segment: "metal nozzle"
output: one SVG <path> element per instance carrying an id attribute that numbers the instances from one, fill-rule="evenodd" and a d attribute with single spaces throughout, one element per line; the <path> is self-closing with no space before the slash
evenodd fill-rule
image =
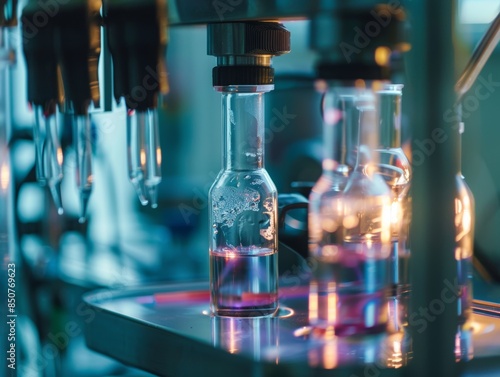
<path id="1" fill-rule="evenodd" d="M 290 33 L 284 26 L 276 22 L 236 22 L 234 23 L 217 23 L 208 25 L 208 54 L 217 57 L 217 66 L 213 71 L 213 86 L 220 87 L 234 85 L 272 85 L 274 81 L 274 71 L 271 67 L 271 57 L 290 52 Z"/>

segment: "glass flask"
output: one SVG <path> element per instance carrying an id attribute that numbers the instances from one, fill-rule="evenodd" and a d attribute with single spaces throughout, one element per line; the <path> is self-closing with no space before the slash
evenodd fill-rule
<path id="1" fill-rule="evenodd" d="M 378 124 L 374 95 L 372 91 L 367 89 L 359 89 L 355 96 L 355 116 L 357 120 L 354 124 L 359 125 L 359 140 L 355 167 L 347 182 L 343 192 L 322 201 L 320 210 L 321 236 L 317 252 L 317 265 L 313 275 L 310 292 L 310 307 L 309 316 L 311 324 L 317 328 L 331 330 L 339 336 L 384 332 L 387 326 L 388 267 L 390 254 L 391 224 L 391 191 L 381 176 L 377 174 L 378 164 L 373 150 L 377 144 Z"/>
<path id="2" fill-rule="evenodd" d="M 357 148 L 357 133 L 358 129 L 355 124 L 355 89 L 351 87 L 342 87 L 332 86 L 325 94 L 323 100 L 323 151 L 322 174 L 313 187 L 309 196 L 308 220 L 309 242 L 309 255 L 315 257 L 319 251 L 318 246 L 322 234 L 320 216 L 321 203 L 338 194 L 344 190 L 349 175 L 355 165 L 355 148 Z"/>
<path id="3" fill-rule="evenodd" d="M 263 93 L 272 89 L 272 85 L 241 85 L 235 86 L 216 87 L 222 93 L 222 100 L 224 132 L 224 145 L 223 168 L 209 191 L 209 210 L 210 238 L 209 242 L 211 309 L 213 314 L 220 316 L 250 317 L 272 315 L 278 310 L 277 219 L 277 189 L 264 167 L 264 102 Z"/>
<path id="4" fill-rule="evenodd" d="M 459 169 L 455 179 L 456 185 L 455 210 L 455 227 L 456 231 L 455 240 L 455 258 L 457 262 L 457 292 L 453 292 L 458 296 L 457 304 L 458 324 L 464 324 L 469 319 L 472 313 L 472 302 L 473 298 L 472 289 L 473 257 L 475 212 L 473 194 L 465 181 L 461 171 L 460 160 L 459 156 Z M 463 123 L 460 123 L 459 133 L 462 134 L 464 129 Z M 461 157 L 461 140 L 459 140 L 459 155 Z"/>
<path id="5" fill-rule="evenodd" d="M 408 242 L 410 217 L 411 218 L 409 198 L 409 192 L 411 180 L 411 165 L 401 147 L 401 105 L 403 84 L 385 84 L 383 90 L 377 91 L 377 95 L 380 124 L 380 136 L 379 147 L 376 152 L 379 161 L 378 172 L 389 186 L 392 192 L 393 199 L 391 211 L 392 232 L 391 243 L 391 257 L 389 269 L 390 280 L 393 287 L 393 295 L 407 295 L 409 290 L 409 273 L 408 269 L 410 252 Z"/>

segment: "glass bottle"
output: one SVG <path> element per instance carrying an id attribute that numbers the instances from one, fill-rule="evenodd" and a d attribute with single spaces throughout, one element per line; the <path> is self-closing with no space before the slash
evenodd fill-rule
<path id="1" fill-rule="evenodd" d="M 354 149 L 357 145 L 357 129 L 353 124 L 355 112 L 354 102 L 355 96 L 352 87 L 340 87 L 332 86 L 325 94 L 323 101 L 323 151 L 322 174 L 312 189 L 309 198 L 308 220 L 309 232 L 309 255 L 315 257 L 318 252 L 318 244 L 321 238 L 320 210 L 322 201 L 339 194 L 344 190 L 348 177 L 354 166 L 353 161 Z"/>
<path id="2" fill-rule="evenodd" d="M 402 294 L 406 296 L 409 289 L 409 273 L 408 269 L 410 252 L 408 242 L 410 215 L 409 191 L 411 180 L 411 165 L 401 147 L 401 105 L 403 84 L 386 84 L 377 94 L 380 125 L 380 138 L 379 147 L 376 152 L 379 160 L 378 171 L 391 189 L 393 198 L 391 213 L 392 230 L 391 245 L 391 257 L 389 269 L 390 280 L 393 287 L 393 296 L 398 296 Z"/>
<path id="3" fill-rule="evenodd" d="M 209 191 L 210 257 L 210 278 L 211 310 L 214 315 L 244 317 L 272 315 L 278 310 L 277 233 L 277 189 L 264 167 L 264 102 L 263 93 L 272 89 L 272 85 L 240 85 L 234 86 L 215 87 L 222 93 L 222 100 L 224 132 L 224 147 L 223 168 Z"/>
<path id="4" fill-rule="evenodd" d="M 355 163 L 355 151 L 358 141 L 358 128 L 355 104 L 355 95 L 356 89 L 352 86 L 344 86 L 331 84 L 324 96 L 322 105 L 323 117 L 323 151 L 322 174 L 312 189 L 309 198 L 308 218 L 309 258 L 320 258 L 322 250 L 320 246 L 324 231 L 322 225 L 321 209 L 325 202 L 331 201 L 334 197 L 342 193 Z M 324 281 L 321 276 L 322 268 L 313 268 L 313 277 L 310 283 L 309 306 L 309 321 L 313 324 L 320 323 L 328 317 L 328 305 L 323 296 L 317 294 L 325 288 L 319 287 Z"/>
<path id="5" fill-rule="evenodd" d="M 313 326 L 327 330 L 332 329 L 337 336 L 384 332 L 386 328 L 388 319 L 387 306 L 388 281 L 387 276 L 390 251 L 391 225 L 391 191 L 377 172 L 378 165 L 373 151 L 376 145 L 378 126 L 374 95 L 370 90 L 359 90 L 355 98 L 356 117 L 359 121 L 359 144 L 355 168 L 349 178 L 343 192 L 321 203 L 320 216 L 322 234 L 319 246 L 315 276 L 317 283 L 318 308 L 317 317 L 312 322 Z"/>

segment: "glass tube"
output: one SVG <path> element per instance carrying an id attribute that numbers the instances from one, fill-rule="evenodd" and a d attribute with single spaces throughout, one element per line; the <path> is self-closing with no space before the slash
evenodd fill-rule
<path id="1" fill-rule="evenodd" d="M 210 256 L 210 276 L 211 310 L 215 315 L 247 317 L 264 316 L 276 313 L 278 305 L 277 234 L 277 189 L 264 167 L 264 106 L 263 93 L 271 88 L 259 86 L 239 86 L 237 87 L 225 87 L 222 93 L 222 100 L 224 131 L 224 166 L 209 192 Z"/>
<path id="2" fill-rule="evenodd" d="M 91 195 L 93 184 L 92 155 L 92 137 L 90 116 L 88 115 L 73 115 L 74 137 L 74 146 L 76 153 L 76 178 L 77 186 L 79 191 L 81 208 L 80 223 L 82 223 L 86 221 L 88 203 Z"/>
<path id="3" fill-rule="evenodd" d="M 159 128 L 157 111 L 154 109 L 150 109 L 143 111 L 129 110 L 127 120 L 127 149 L 129 178 L 136 190 L 139 199 L 142 205 L 147 205 L 149 202 L 153 208 L 157 208 L 157 188 L 161 181 L 161 161 L 162 157 L 159 139 Z"/>
<path id="4" fill-rule="evenodd" d="M 58 136 L 55 109 L 48 111 L 42 106 L 34 106 L 35 114 L 34 139 L 36 154 L 36 172 L 39 183 L 43 185 L 48 185 L 54 202 L 58 210 L 59 215 L 63 213 L 61 197 L 61 183 L 63 176 L 62 163 L 63 165 L 63 155 Z"/>

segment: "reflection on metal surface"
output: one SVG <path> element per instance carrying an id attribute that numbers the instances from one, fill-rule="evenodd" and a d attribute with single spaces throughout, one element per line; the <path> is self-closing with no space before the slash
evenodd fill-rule
<path id="1" fill-rule="evenodd" d="M 462 361 L 468 361 L 472 359 L 474 354 L 473 349 L 472 335 L 475 330 L 473 325 L 471 326 L 468 325 L 458 329 L 455 339 L 455 359 L 457 362 Z"/>
<path id="2" fill-rule="evenodd" d="M 308 362 L 311 367 L 329 369 L 333 369 L 341 366 L 354 365 L 368 365 L 372 368 L 399 368 L 407 364 L 411 357 L 411 340 L 402 332 L 390 335 L 385 334 L 355 337 L 334 337 L 330 339 L 311 340 L 310 348 L 308 352 Z"/>
<path id="3" fill-rule="evenodd" d="M 265 358 L 267 350 L 272 349 L 271 355 L 275 356 L 274 362 L 279 363 L 279 354 L 277 351 L 279 348 L 279 332 L 278 319 L 273 317 L 246 318 L 224 317 L 218 317 L 214 316 L 212 319 L 212 337 L 213 345 L 223 349 L 232 354 L 244 352 L 252 354 L 254 360 L 261 360 Z"/>
<path id="4" fill-rule="evenodd" d="M 209 357 L 203 362 L 214 363 L 227 361 L 226 354 L 232 352 L 234 357 L 234 375 L 250 375 L 242 372 L 250 362 L 260 371 L 272 364 L 279 375 L 288 373 L 294 366 L 326 369 L 359 365 L 370 375 L 376 375 L 384 369 L 402 367 L 410 363 L 413 358 L 413 342 L 402 319 L 400 313 L 389 320 L 402 329 L 394 333 L 351 337 L 339 337 L 331 333 L 326 336 L 314 332 L 308 321 L 308 287 L 303 286 L 283 287 L 280 297 L 281 310 L 278 317 L 242 318 L 212 317 L 208 309 L 209 303 L 208 284 L 191 284 L 163 286 L 133 290 L 109 291 L 87 295 L 85 299 L 95 319 L 87 329 L 87 341 L 92 348 L 135 366 L 147 367 L 161 376 L 167 372 L 162 366 L 187 368 L 180 358 L 171 355 L 181 352 L 191 355 L 196 351 L 200 358 Z M 472 360 L 472 350 L 475 358 L 499 355 L 500 318 L 475 314 L 470 322 L 455 334 L 456 358 L 461 361 Z M 145 332 L 152 338 L 149 340 L 162 346 L 153 350 L 143 346 Z M 166 354 L 165 349 L 175 344 L 176 353 Z M 117 320 L 122 321 L 123 331 L 115 332 Z M 393 308 L 400 308 L 404 303 L 393 301 Z M 122 351 L 124 347 L 129 352 L 125 355 Z M 179 342 L 185 345 L 182 350 Z"/>

